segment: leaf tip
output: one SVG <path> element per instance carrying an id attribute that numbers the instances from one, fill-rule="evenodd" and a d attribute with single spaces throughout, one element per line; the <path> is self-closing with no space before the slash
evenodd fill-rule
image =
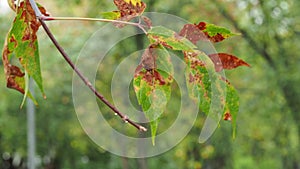
<path id="1" fill-rule="evenodd" d="M 235 140 L 236 136 L 236 127 L 233 127 L 232 135 L 232 139 Z"/>
<path id="2" fill-rule="evenodd" d="M 155 146 L 155 136 L 152 136 L 152 145 Z"/>
<path id="3" fill-rule="evenodd" d="M 226 121 L 232 121 L 232 117 L 230 113 L 228 112 L 227 111 L 224 115 L 223 119 Z"/>

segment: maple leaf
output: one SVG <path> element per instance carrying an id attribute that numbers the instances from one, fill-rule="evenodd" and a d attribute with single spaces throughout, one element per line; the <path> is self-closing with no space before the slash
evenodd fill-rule
<path id="1" fill-rule="evenodd" d="M 244 61 L 240 59 L 235 56 L 229 54 L 223 53 L 218 53 L 216 54 L 208 54 L 208 55 L 213 62 L 215 66 L 215 70 L 218 72 L 222 71 L 224 69 L 233 69 L 240 66 L 245 66 L 250 67 L 250 65 Z"/>
<path id="2" fill-rule="evenodd" d="M 153 146 L 155 143 L 155 138 L 160 118 L 160 116 L 164 111 L 169 100 L 171 95 L 171 84 L 173 81 L 173 73 L 174 71 L 171 62 L 169 54 L 163 46 L 155 44 L 152 44 L 147 48 L 143 54 L 141 62 L 137 68 L 135 72 L 134 80 L 133 84 L 137 99 L 149 121 L 151 129 L 152 140 Z"/>
<path id="3" fill-rule="evenodd" d="M 7 36 L 4 46 L 2 54 L 2 58 L 4 66 L 4 70 L 6 77 L 7 87 L 14 89 L 24 94 L 25 99 L 27 95 L 31 97 L 30 93 L 28 93 L 27 79 L 24 77 L 32 77 L 35 81 L 37 85 L 45 97 L 42 83 L 42 78 L 41 74 L 39 57 L 37 36 L 36 34 L 40 25 L 39 21 L 37 19 L 33 10 L 30 5 L 29 0 L 24 0 L 26 1 L 22 1 L 17 9 L 17 14 L 14 20 L 11 28 Z M 10 62 L 14 55 L 19 61 L 22 67 L 21 68 Z M 47 16 L 46 11 L 43 7 L 39 6 L 39 7 L 43 14 Z"/>

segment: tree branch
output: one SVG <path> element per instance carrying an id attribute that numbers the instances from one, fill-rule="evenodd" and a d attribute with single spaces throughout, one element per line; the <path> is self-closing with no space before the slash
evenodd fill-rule
<path id="1" fill-rule="evenodd" d="M 216 0 L 212 0 L 215 4 L 218 9 L 225 18 L 229 20 L 234 27 L 239 31 L 240 31 L 245 38 L 253 49 L 259 53 L 267 62 L 274 70 L 276 67 L 276 66 L 272 58 L 269 54 L 265 49 L 260 47 L 252 37 L 249 32 L 248 32 L 244 29 L 239 26 L 237 21 L 224 9 L 222 5 L 219 4 Z"/>
<path id="2" fill-rule="evenodd" d="M 46 17 L 42 15 L 34 1 L 30 0 L 30 3 L 35 12 L 35 13 L 41 24 L 48 36 L 56 47 L 58 51 L 59 51 L 66 61 L 71 67 L 90 90 L 105 104 L 112 110 L 126 123 L 128 123 L 135 127 L 141 131 L 146 131 L 148 130 L 144 127 L 140 125 L 129 119 L 129 117 L 120 112 L 120 111 L 107 100 L 105 99 L 103 95 L 99 93 L 91 83 L 81 72 L 74 64 L 71 60 L 70 58 L 64 50 L 57 41 L 56 39 L 44 21 L 45 20 L 42 19 Z"/>
<path id="3" fill-rule="evenodd" d="M 147 32 L 144 27 L 146 27 L 146 26 L 141 24 L 140 22 L 138 23 L 130 22 L 119 20 L 102 19 L 100 18 L 90 18 L 74 17 L 55 17 L 41 16 L 42 20 L 47 21 L 59 20 L 66 21 L 72 21 L 70 20 L 77 21 L 91 21 L 102 22 L 106 22 L 117 23 L 122 24 L 135 26 L 139 28 L 146 34 L 147 34 Z"/>

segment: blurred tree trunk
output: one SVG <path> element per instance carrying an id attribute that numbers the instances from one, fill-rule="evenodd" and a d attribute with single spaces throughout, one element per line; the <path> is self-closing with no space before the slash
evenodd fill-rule
<path id="1" fill-rule="evenodd" d="M 125 169 L 129 169 L 128 158 L 122 157 L 122 168 Z"/>

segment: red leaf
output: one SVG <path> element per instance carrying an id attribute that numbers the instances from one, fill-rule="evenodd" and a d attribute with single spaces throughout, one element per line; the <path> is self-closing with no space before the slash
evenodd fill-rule
<path id="1" fill-rule="evenodd" d="M 214 36 L 210 36 L 206 30 L 207 29 L 206 25 L 208 25 L 204 22 L 199 22 L 199 23 L 197 26 L 195 23 L 195 25 L 199 30 L 203 31 L 206 37 L 207 38 L 211 41 L 217 43 L 215 42 L 220 42 L 224 40 L 225 38 L 222 34 L 218 33 L 217 32 Z"/>
<path id="2" fill-rule="evenodd" d="M 232 55 L 224 53 L 218 53 L 216 54 L 210 54 L 208 55 L 213 62 L 215 66 L 215 70 L 218 72 L 222 71 L 224 69 L 233 69 L 240 66 L 245 66 L 250 67 L 250 65 L 244 61 Z"/>

